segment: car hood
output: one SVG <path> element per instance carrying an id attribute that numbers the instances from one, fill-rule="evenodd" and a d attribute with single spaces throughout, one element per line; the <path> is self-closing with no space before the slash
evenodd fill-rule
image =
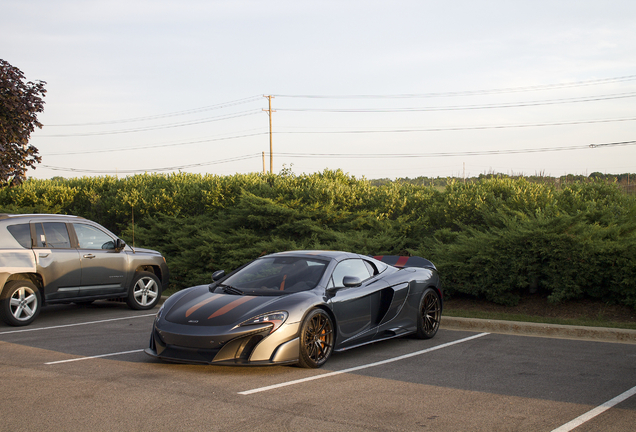
<path id="1" fill-rule="evenodd" d="M 145 248 L 136 247 L 132 248 L 134 253 L 139 254 L 144 254 L 161 255 L 161 253 L 155 250 L 147 249 Z"/>
<path id="2" fill-rule="evenodd" d="M 282 296 L 257 296 L 214 293 L 210 292 L 207 284 L 189 289 L 168 305 L 169 309 L 164 312 L 165 320 L 173 323 L 203 326 L 226 326 L 239 324 L 259 314 L 276 311 L 289 304 L 289 299 L 293 294 Z"/>

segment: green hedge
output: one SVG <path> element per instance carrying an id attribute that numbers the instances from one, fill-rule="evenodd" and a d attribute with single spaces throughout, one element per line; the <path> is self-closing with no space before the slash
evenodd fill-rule
<path id="1" fill-rule="evenodd" d="M 19 187 L 0 189 L 0 212 L 72 213 L 98 221 L 132 244 L 158 249 L 166 256 L 174 285 L 180 288 L 209 281 L 211 273 L 218 269 L 229 270 L 262 254 L 291 249 L 328 249 L 353 251 L 365 254 L 417 254 L 433 260 L 439 268 L 447 292 L 472 295 L 503 304 L 515 304 L 523 293 L 537 292 L 556 302 L 586 297 L 636 306 L 636 198 L 623 194 L 617 185 L 600 181 L 572 183 L 558 190 L 553 184 L 533 183 L 525 179 L 490 178 L 468 183 L 449 181 L 445 188 L 393 182 L 377 186 L 339 171 L 301 175 L 285 172 L 280 175 L 246 174 L 223 176 L 188 174 L 148 174 L 124 178 L 104 177 L 70 179 L 30 180 Z"/>

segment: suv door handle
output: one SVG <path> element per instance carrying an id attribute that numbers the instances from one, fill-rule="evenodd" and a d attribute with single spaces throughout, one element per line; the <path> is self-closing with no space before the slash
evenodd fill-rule
<path id="1" fill-rule="evenodd" d="M 87 254 L 83 256 L 84 258 L 91 259 L 95 258 L 95 255 L 91 254 Z"/>

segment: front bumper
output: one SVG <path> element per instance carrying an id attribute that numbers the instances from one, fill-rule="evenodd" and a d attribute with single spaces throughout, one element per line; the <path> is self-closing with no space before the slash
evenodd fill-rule
<path id="1" fill-rule="evenodd" d="M 155 323 L 151 334 L 149 346 L 145 351 L 150 356 L 171 362 L 184 363 L 238 365 L 268 365 L 297 363 L 299 356 L 299 339 L 294 331 L 298 326 L 283 326 L 270 335 L 270 326 L 251 326 L 244 329 L 236 329 L 225 333 L 215 334 L 211 332 L 202 332 L 200 327 L 187 326 L 174 324 L 168 325 L 169 329 L 159 329 Z"/>

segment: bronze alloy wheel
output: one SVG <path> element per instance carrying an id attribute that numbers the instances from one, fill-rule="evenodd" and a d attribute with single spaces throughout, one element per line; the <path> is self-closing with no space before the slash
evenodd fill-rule
<path id="1" fill-rule="evenodd" d="M 326 312 L 320 309 L 313 309 L 305 319 L 302 326 L 300 340 L 300 352 L 299 365 L 303 367 L 317 368 L 325 364 L 332 352 L 333 348 L 334 337 L 332 320 Z"/>
<path id="2" fill-rule="evenodd" d="M 419 338 L 426 339 L 432 338 L 438 330 L 440 324 L 441 314 L 441 304 L 439 296 L 433 289 L 427 288 L 424 292 L 420 304 L 418 322 L 417 335 Z"/>

